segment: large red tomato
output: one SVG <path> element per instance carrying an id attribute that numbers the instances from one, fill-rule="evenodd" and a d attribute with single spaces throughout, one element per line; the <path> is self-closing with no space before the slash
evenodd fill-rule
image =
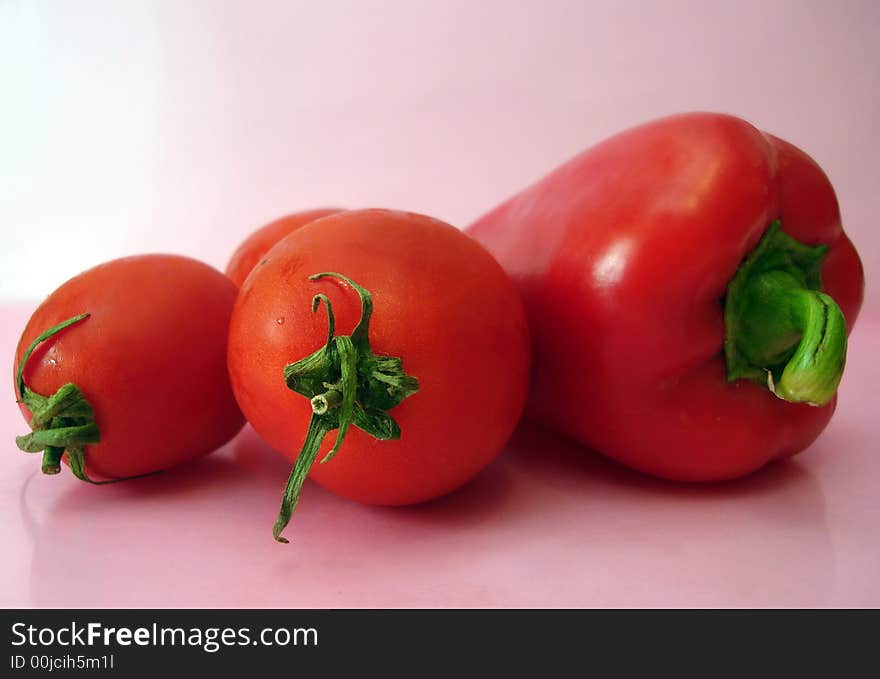
<path id="1" fill-rule="evenodd" d="M 57 473 L 63 451 L 74 473 L 82 479 L 118 479 L 157 471 L 210 452 L 232 438 L 245 422 L 232 393 L 226 368 L 228 326 L 237 290 L 228 278 L 206 264 L 184 257 L 169 255 L 145 255 L 119 259 L 97 266 L 71 279 L 50 295 L 31 316 L 17 347 L 15 367 L 24 363 L 20 378 L 16 373 L 16 391 L 24 417 L 32 424 L 33 433 L 18 438 L 19 447 L 32 452 L 44 451 L 44 472 Z M 60 329 L 56 327 L 71 319 L 79 319 Z M 29 356 L 26 350 L 42 336 Z"/>
<path id="2" fill-rule="evenodd" d="M 296 463 L 275 532 L 276 539 L 288 520 L 306 472 L 323 486 L 342 496 L 366 503 L 389 505 L 417 503 L 448 493 L 473 477 L 500 452 L 521 414 L 529 375 L 529 337 L 522 306 L 509 278 L 482 246 L 449 225 L 421 215 L 385 210 L 343 212 L 312 222 L 279 242 L 244 282 L 230 324 L 229 367 L 236 398 L 254 428 L 270 445 Z M 344 438 L 336 456 L 322 464 L 310 464 L 328 454 L 341 431 Z M 335 315 L 335 334 L 328 343 L 328 309 Z M 346 356 L 354 356 L 348 371 L 345 367 Z M 317 278 L 324 271 L 340 274 Z"/>
<path id="3" fill-rule="evenodd" d="M 317 219 L 341 211 L 336 208 L 324 208 L 299 212 L 282 217 L 269 223 L 258 229 L 242 242 L 232 255 L 226 267 L 226 273 L 239 288 L 247 276 L 265 254 L 282 238 L 308 223 Z"/>

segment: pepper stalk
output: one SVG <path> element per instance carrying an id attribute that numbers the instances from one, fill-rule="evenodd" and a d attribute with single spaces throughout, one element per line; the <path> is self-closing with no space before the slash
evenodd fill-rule
<path id="1" fill-rule="evenodd" d="M 836 392 L 844 371 L 847 345 L 847 330 L 844 316 L 836 302 L 822 291 L 821 266 L 829 247 L 806 245 L 782 231 L 779 220 L 773 222 L 756 247 L 740 267 L 728 287 L 725 302 L 725 353 L 728 380 L 747 379 L 763 385 L 779 398 L 791 402 L 820 406 L 829 402 Z"/>

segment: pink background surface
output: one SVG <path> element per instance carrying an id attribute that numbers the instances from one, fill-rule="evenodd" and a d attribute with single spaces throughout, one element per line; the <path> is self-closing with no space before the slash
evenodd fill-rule
<path id="1" fill-rule="evenodd" d="M 43 478 L 34 459 L 15 450 L 11 439 L 25 427 L 11 397 L 0 413 L 0 440 L 8 442 L 0 482 L 0 606 L 771 606 L 880 605 L 880 519 L 877 405 L 880 369 L 870 350 L 880 341 L 880 300 L 872 281 L 880 263 L 876 199 L 880 162 L 880 4 L 871 1 L 595 2 L 500 1 L 146 2 L 0 2 L 0 271 L 0 355 L 9 357 L 33 303 L 75 273 L 101 261 L 135 252 L 172 251 L 199 257 L 221 268 L 237 243 L 255 227 L 286 212 L 323 205 L 396 207 L 427 213 L 461 226 L 583 148 L 631 124 L 681 110 L 710 109 L 735 113 L 805 149 L 827 170 L 839 194 L 845 226 L 862 254 L 868 275 L 867 309 L 855 331 L 838 413 L 824 436 L 802 456 L 743 481 L 716 487 L 684 487 L 656 482 L 621 469 L 530 425 L 524 425 L 503 456 L 472 484 L 446 499 L 420 507 L 392 510 L 356 506 L 307 483 L 287 549 L 271 542 L 270 529 L 288 467 L 249 432 L 210 458 L 155 478 L 104 488 L 87 487 L 69 476 Z"/>
<path id="2" fill-rule="evenodd" d="M 328 0 L 324 2 L 215 0 L 151 2 L 8 0 L 0 4 L 0 221 L 4 237 L 0 253 L 0 299 L 36 300 L 85 267 L 134 252 L 171 251 L 199 257 L 221 268 L 237 243 L 255 227 L 286 212 L 318 206 L 390 207 L 423 212 L 461 226 L 576 153 L 612 133 L 651 118 L 685 110 L 706 109 L 735 113 L 807 150 L 827 170 L 839 194 L 845 224 L 871 272 L 880 270 L 876 186 L 880 171 L 880 4 L 872 0 L 601 1 L 577 0 Z M 869 275 L 869 304 L 880 305 Z"/>
<path id="3" fill-rule="evenodd" d="M 8 442 L 0 483 L 0 544 L 0 605 L 23 607 L 365 607 L 818 606 L 880 606 L 880 512 L 877 402 L 880 367 L 872 353 L 880 338 L 880 317 L 864 317 L 856 329 L 837 414 L 825 434 L 805 453 L 737 482 L 700 487 L 663 483 L 628 471 L 531 424 L 522 425 L 502 456 L 469 485 L 443 499 L 412 508 L 374 508 L 339 499 L 308 481 L 284 546 L 272 541 L 271 529 L 289 467 L 248 429 L 216 454 L 159 476 L 106 487 L 89 487 L 68 474 L 41 476 L 38 458 L 19 453 L 10 442 L 27 427 L 13 407 L 0 410 L 0 440 Z M 10 356 L 29 307 L 1 307 L 0 350 Z"/>

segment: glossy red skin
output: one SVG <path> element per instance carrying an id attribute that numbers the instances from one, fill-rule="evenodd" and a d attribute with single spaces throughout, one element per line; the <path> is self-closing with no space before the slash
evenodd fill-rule
<path id="1" fill-rule="evenodd" d="M 828 424 L 837 399 L 823 407 L 786 403 L 752 381 L 727 382 L 722 350 L 724 335 L 722 297 L 743 258 L 753 249 L 772 220 L 781 219 L 783 230 L 805 243 L 830 245 L 822 270 L 825 291 L 838 302 L 851 329 L 861 305 L 864 278 L 858 255 L 842 230 L 835 193 L 819 166 L 800 150 L 732 116 L 696 112 L 662 119 L 624 132 L 583 153 L 478 220 L 468 232 L 487 246 L 515 281 L 523 297 L 532 333 L 534 361 L 528 413 L 616 460 L 643 472 L 678 481 L 710 481 L 739 477 L 807 447 Z"/>
<path id="2" fill-rule="evenodd" d="M 226 268 L 226 274 L 239 287 L 260 260 L 279 240 L 312 221 L 342 211 L 337 208 L 324 208 L 295 213 L 280 218 L 265 225 L 254 232 L 240 244 L 231 257 Z"/>
<path id="3" fill-rule="evenodd" d="M 93 407 L 102 440 L 85 448 L 86 470 L 93 477 L 118 478 L 158 471 L 211 452 L 234 436 L 245 422 L 234 399 L 225 365 L 228 325 L 237 292 L 230 280 L 220 272 L 196 260 L 173 255 L 143 255 L 109 261 L 72 278 L 50 295 L 32 315 L 19 341 L 15 361 L 16 368 L 29 343 L 42 332 L 73 316 L 87 311 L 91 317 L 67 328 L 40 345 L 32 354 L 24 372 L 26 384 L 36 393 L 50 395 L 67 382 L 77 384 Z M 29 410 L 20 406 L 26 421 L 30 420 Z"/>
<path id="4" fill-rule="evenodd" d="M 285 387 L 283 366 L 310 354 L 326 342 L 327 318 L 324 309 L 311 313 L 312 296 L 323 292 L 332 302 L 338 334 L 350 334 L 361 313 L 356 292 L 333 280 L 308 281 L 308 275 L 328 271 L 341 272 L 369 290 L 375 300 L 370 335 L 374 353 L 402 357 L 405 371 L 419 379 L 420 389 L 389 412 L 401 426 L 400 440 L 378 441 L 353 426 L 334 460 L 312 466 L 311 478 L 338 495 L 369 504 L 400 505 L 422 502 L 450 492 L 472 478 L 500 452 L 522 413 L 529 370 L 529 338 L 524 312 L 516 290 L 504 271 L 479 244 L 447 224 L 416 214 L 383 210 L 361 210 L 333 215 L 307 225 L 279 242 L 242 286 L 230 327 L 229 368 L 235 394 L 250 423 L 262 438 L 293 462 L 301 448 L 311 415 L 309 400 Z M 335 441 L 335 431 L 325 438 L 318 457 L 319 461 Z"/>

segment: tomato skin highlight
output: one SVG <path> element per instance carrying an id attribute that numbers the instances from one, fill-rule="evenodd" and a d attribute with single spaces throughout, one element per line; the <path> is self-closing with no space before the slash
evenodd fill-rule
<path id="1" fill-rule="evenodd" d="M 264 255 L 282 238 L 314 220 L 342 211 L 338 208 L 321 208 L 286 215 L 263 226 L 256 230 L 241 243 L 230 258 L 225 271 L 227 276 L 239 287 Z"/>
<path id="2" fill-rule="evenodd" d="M 228 326 L 237 290 L 228 278 L 208 265 L 186 257 L 156 254 L 128 257 L 107 262 L 82 273 L 60 286 L 37 308 L 24 329 L 16 350 L 15 369 L 29 343 L 45 330 L 74 315 L 86 312 L 91 316 L 37 346 L 24 369 L 24 380 L 31 390 L 48 397 L 68 381 L 78 385 L 91 405 L 100 431 L 100 442 L 85 447 L 86 471 L 95 478 L 116 479 L 158 471 L 209 453 L 231 439 L 243 427 L 244 419 L 233 396 L 226 369 Z M 26 422 L 32 416 L 25 406 L 19 405 Z"/>
<path id="3" fill-rule="evenodd" d="M 528 414 L 629 467 L 666 479 L 703 482 L 737 478 L 808 447 L 829 423 L 837 398 L 820 407 L 782 401 L 761 385 L 743 380 L 727 382 L 724 353 L 724 299 L 728 284 L 773 221 L 780 219 L 783 231 L 804 244 L 830 247 L 822 263 L 822 288 L 837 302 L 851 330 L 861 306 L 864 283 L 859 257 L 843 230 L 834 190 L 819 166 L 801 150 L 731 115 L 692 113 L 655 120 L 616 135 L 577 156 L 479 219 L 467 230 L 496 256 L 521 291 L 533 333 L 535 362 Z"/>
<path id="4" fill-rule="evenodd" d="M 360 317 L 360 303 L 354 291 L 332 279 L 309 281 L 308 276 L 329 270 L 343 273 L 371 292 L 374 305 L 369 339 L 376 354 L 402 357 L 404 370 L 418 379 L 419 390 L 389 411 L 403 432 L 399 440 L 379 441 L 353 426 L 337 455 L 325 464 L 314 463 L 309 477 L 338 495 L 368 504 L 401 505 L 421 502 L 446 494 L 475 476 L 501 451 L 522 413 L 529 374 L 529 337 L 521 302 L 508 276 L 480 245 L 451 226 L 422 215 L 386 210 L 360 210 L 329 216 L 301 228 L 278 243 L 242 286 L 230 325 L 229 368 L 236 397 L 254 429 L 270 445 L 293 462 L 300 451 L 312 413 L 308 399 L 286 388 L 283 367 L 310 354 L 327 341 L 326 311 L 311 312 L 312 297 L 321 292 L 332 301 L 338 335 L 350 333 Z M 317 459 L 322 459 L 336 439 L 333 431 L 324 440 Z"/>

